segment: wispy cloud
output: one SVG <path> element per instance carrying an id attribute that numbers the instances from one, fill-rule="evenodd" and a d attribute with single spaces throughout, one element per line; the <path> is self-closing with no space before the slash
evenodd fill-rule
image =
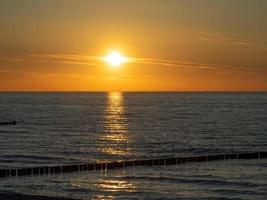
<path id="1" fill-rule="evenodd" d="M 3 75 L 8 75 L 6 74 L 13 75 L 19 75 L 36 76 L 41 76 L 46 75 L 59 77 L 58 76 L 70 77 L 87 78 L 88 78 L 88 75 L 79 74 L 71 73 L 64 73 L 48 72 L 43 73 L 45 72 L 28 71 L 18 70 L 0 70 L 0 76 Z"/>
<path id="2" fill-rule="evenodd" d="M 146 65 L 151 65 L 161 67 L 174 67 L 182 69 L 203 71 L 205 70 L 221 72 L 226 72 L 233 71 L 231 72 L 250 73 L 258 73 L 267 72 L 267 70 L 263 69 L 256 69 L 252 67 L 244 66 L 235 66 L 227 64 L 221 64 L 205 63 L 195 62 L 181 61 L 168 59 L 150 58 L 146 58 L 126 57 L 126 62 Z M 0 57 L 0 61 L 9 62 L 40 62 L 59 63 L 69 65 L 97 66 L 105 61 L 105 57 L 101 56 L 93 56 L 74 54 L 32 54 L 25 57 L 13 57 L 15 58 L 7 57 Z M 230 40 L 236 42 L 239 40 Z"/>
<path id="3" fill-rule="evenodd" d="M 33 54 L 28 56 L 30 59 L 35 60 L 46 62 L 52 62 L 65 64 L 78 65 L 95 65 L 99 62 L 102 62 L 102 57 L 94 56 L 90 56 L 74 54 Z"/>
<path id="4" fill-rule="evenodd" d="M 7 61 L 12 62 L 18 62 L 23 61 L 21 59 L 14 57 L 6 56 L 8 57 L 0 57 L 0 61 L 4 61 L 9 62 Z"/>
<path id="5" fill-rule="evenodd" d="M 183 61 L 179 61 L 167 59 L 163 59 L 145 58 L 128 58 L 130 62 L 135 63 L 153 65 L 165 66 L 176 67 L 184 68 L 199 69 L 208 69 L 210 70 L 215 69 L 219 66 L 209 64 L 199 63 L 189 62 Z"/>
<path id="6" fill-rule="evenodd" d="M 190 62 L 184 61 L 180 61 L 168 59 L 146 58 L 126 57 L 125 62 L 128 63 L 132 63 L 148 65 L 161 66 L 170 67 L 185 68 L 193 70 L 221 70 L 227 67 L 230 68 L 230 66 L 223 65 L 219 65 L 203 63 Z M 30 57 L 48 62 L 53 62 L 67 64 L 89 65 L 98 65 L 96 64 L 101 63 L 105 62 L 105 57 L 99 56 L 74 55 L 70 55 L 68 54 L 64 55 L 60 54 L 48 54 L 44 55 L 30 55 Z"/>
<path id="7" fill-rule="evenodd" d="M 25 57 L 8 58 L 2 57 L 4 58 L 0 58 L 0 60 L 14 62 L 41 62 L 58 63 L 74 65 L 97 65 L 97 64 L 105 62 L 105 57 L 101 56 L 92 56 L 73 54 L 32 54 Z M 186 68 L 184 67 L 195 69 L 214 69 L 218 66 L 216 66 L 209 64 L 198 63 L 181 61 L 166 59 L 144 58 L 126 57 L 125 62 L 130 63 L 142 64 L 151 65 L 166 66 L 175 67 Z"/>
<path id="8" fill-rule="evenodd" d="M 216 41 L 220 41 L 229 43 L 233 45 L 241 46 L 245 46 L 250 48 L 254 48 L 255 50 L 267 52 L 267 45 L 257 43 L 246 39 L 240 38 L 235 37 L 222 34 L 213 33 L 199 32 L 195 32 L 197 38 L 201 40 L 207 40 Z"/>

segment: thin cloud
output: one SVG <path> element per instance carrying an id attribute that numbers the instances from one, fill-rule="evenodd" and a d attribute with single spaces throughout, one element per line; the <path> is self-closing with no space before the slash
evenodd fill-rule
<path id="1" fill-rule="evenodd" d="M 131 63 L 147 64 L 152 65 L 167 66 L 184 68 L 201 69 L 216 69 L 216 67 L 215 65 L 200 63 L 189 62 L 172 60 L 166 59 L 161 59 L 143 58 L 129 58 Z"/>
<path id="2" fill-rule="evenodd" d="M 53 62 L 65 64 L 82 65 L 96 65 L 97 63 L 102 61 L 102 57 L 94 56 L 79 55 L 73 54 L 40 54 L 33 54 L 28 56 L 31 57 L 29 58 L 35 59 L 40 61 Z"/>
<path id="3" fill-rule="evenodd" d="M 143 58 L 126 57 L 126 63 L 134 63 L 139 64 L 154 65 L 170 67 L 189 68 L 189 69 L 216 70 L 216 69 L 224 67 L 223 65 L 215 65 L 203 63 L 199 63 L 180 61 L 165 59 Z M 90 65 L 97 65 L 97 63 L 101 63 L 105 62 L 105 57 L 97 56 L 76 55 L 70 54 L 63 55 L 59 54 L 48 54 L 44 55 L 30 55 L 30 57 L 41 60 L 46 61 L 60 63 L 69 64 Z"/>
<path id="4" fill-rule="evenodd" d="M 205 70 L 221 72 L 225 72 L 230 71 L 244 73 L 266 73 L 267 71 L 263 69 L 255 69 L 251 67 L 245 66 L 235 66 L 224 64 L 199 63 L 195 62 L 180 61 L 168 59 L 146 58 L 142 58 L 126 57 L 126 62 L 129 63 L 158 66 L 169 67 L 174 67 L 183 69 L 196 70 Z M 105 62 L 105 57 L 97 56 L 91 56 L 75 54 L 32 54 L 25 57 L 20 57 L 10 58 L 6 59 L 1 57 L 5 62 L 40 62 L 59 63 L 69 65 L 97 66 L 99 64 Z"/>
<path id="5" fill-rule="evenodd" d="M 196 36 L 197 34 L 198 39 L 203 40 L 221 41 L 229 43 L 233 45 L 241 46 L 245 46 L 251 48 L 253 48 L 259 51 L 267 51 L 267 45 L 263 45 L 258 43 L 252 42 L 252 41 L 240 38 L 233 37 L 221 34 L 211 33 L 199 32 L 195 32 Z"/>
<path id="6" fill-rule="evenodd" d="M 241 38 L 230 37 L 225 35 L 213 33 L 205 33 L 201 32 L 197 32 L 195 33 L 199 35 L 199 39 L 206 40 L 210 40 L 225 41 L 240 45 L 244 45 L 248 44 L 248 40 L 240 39 Z"/>
<path id="7" fill-rule="evenodd" d="M 0 57 L 0 61 L 5 61 L 18 62 L 23 61 L 21 59 L 13 57 Z"/>
<path id="8" fill-rule="evenodd" d="M 62 73 L 46 72 L 42 72 L 30 71 L 16 70 L 12 71 L 14 70 L 0 70 L 0 75 L 7 74 L 13 74 L 20 75 L 25 74 L 23 75 L 38 76 L 43 76 L 44 74 L 53 76 L 57 76 L 61 75 L 59 76 L 74 77 L 88 77 L 88 76 L 81 74 L 66 73 Z"/>

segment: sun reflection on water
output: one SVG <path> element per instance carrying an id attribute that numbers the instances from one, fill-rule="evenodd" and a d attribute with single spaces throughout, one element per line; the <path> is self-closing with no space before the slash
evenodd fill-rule
<path id="1" fill-rule="evenodd" d="M 93 173 L 95 174 L 90 174 L 82 176 L 77 176 L 72 179 L 71 183 L 70 183 L 72 188 L 75 188 L 75 190 L 80 190 L 84 191 L 88 190 L 91 191 L 95 191 L 94 197 L 89 198 L 87 199 L 115 199 L 114 194 L 122 193 L 126 194 L 128 193 L 137 192 L 138 191 L 138 187 L 136 183 L 135 182 L 131 182 L 128 180 L 123 180 L 123 178 L 119 175 L 118 174 L 114 176 L 114 174 L 104 173 L 96 173 L 98 174 Z"/>
<path id="2" fill-rule="evenodd" d="M 100 179 L 97 184 L 97 187 L 102 190 L 100 191 L 113 192 L 132 192 L 136 191 L 136 185 L 133 183 L 123 180 L 104 180 Z"/>
<path id="3" fill-rule="evenodd" d="M 128 132 L 127 118 L 125 116 L 124 97 L 122 93 L 120 92 L 110 92 L 109 94 L 108 92 L 107 102 L 107 106 L 105 110 L 104 123 L 105 130 L 103 134 L 100 134 L 100 139 L 103 143 L 103 145 L 98 149 L 105 154 L 122 156 L 127 156 L 131 155 L 131 150 L 130 148 L 126 148 L 126 144 L 130 142 L 131 142 Z"/>

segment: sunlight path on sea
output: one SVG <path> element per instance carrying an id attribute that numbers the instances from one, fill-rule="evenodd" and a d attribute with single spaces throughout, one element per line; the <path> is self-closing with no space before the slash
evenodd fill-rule
<path id="1" fill-rule="evenodd" d="M 110 92 L 112 93 L 108 93 L 107 100 L 107 106 L 105 110 L 104 119 L 104 133 L 99 135 L 100 139 L 101 142 L 102 140 L 102 145 L 100 146 L 98 150 L 107 155 L 131 156 L 132 154 L 132 149 L 127 147 L 127 143 L 131 143 L 131 139 L 129 135 L 127 118 L 125 116 L 124 109 L 125 111 L 124 101 L 124 97 L 122 93 L 118 92 Z M 108 156 L 107 159 L 109 158 Z"/>
<path id="2" fill-rule="evenodd" d="M 127 119 L 125 113 L 124 97 L 123 93 L 119 92 L 111 92 L 107 94 L 107 102 L 104 117 L 104 133 L 99 135 L 100 139 L 102 142 L 98 150 L 105 154 L 106 154 L 106 160 L 110 160 L 109 156 L 123 156 L 130 157 L 132 154 L 132 148 L 127 147 L 127 143 L 132 142 L 129 134 L 128 125 Z M 96 188 L 100 191 L 102 191 L 102 195 L 97 196 L 97 199 L 111 199 L 116 198 L 111 195 L 105 195 L 105 193 L 125 191 L 135 191 L 136 185 L 128 181 L 124 181 L 117 179 L 110 180 L 110 177 L 104 172 L 103 176 L 98 179 L 95 184 Z"/>

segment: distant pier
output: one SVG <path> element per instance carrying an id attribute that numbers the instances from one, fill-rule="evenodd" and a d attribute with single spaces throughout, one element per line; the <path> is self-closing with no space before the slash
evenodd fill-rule
<path id="1" fill-rule="evenodd" d="M 193 162 L 204 162 L 220 160 L 247 159 L 267 159 L 267 152 L 251 152 L 249 153 L 222 154 L 214 155 L 199 156 L 183 157 L 161 158 L 157 159 L 139 160 L 132 160 L 109 162 L 105 162 L 107 161 L 102 162 L 90 163 L 79 164 L 55 166 L 48 166 L 28 168 L 12 169 L 0 169 L 0 177 L 30 176 L 34 176 L 59 174 L 65 173 L 85 171 L 105 171 L 109 170 L 122 168 L 126 167 L 143 166 L 153 166 L 176 165 L 184 163 Z"/>

